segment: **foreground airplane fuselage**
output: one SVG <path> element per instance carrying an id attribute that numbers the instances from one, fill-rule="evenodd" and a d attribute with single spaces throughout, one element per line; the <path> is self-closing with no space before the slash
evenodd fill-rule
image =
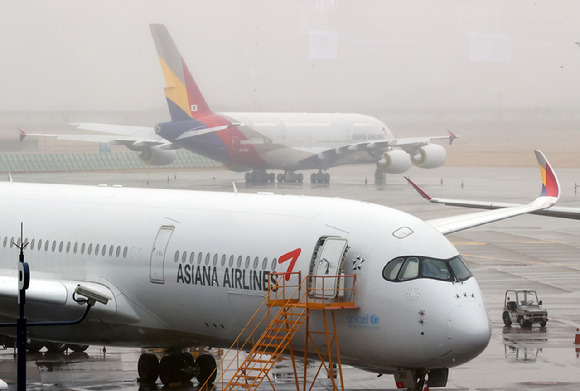
<path id="1" fill-rule="evenodd" d="M 341 239 L 349 243 L 342 263 L 333 265 L 337 271 L 357 275 L 356 303 L 361 309 L 339 312 L 336 318 L 342 362 L 377 372 L 388 373 L 400 368 L 450 368 L 471 360 L 483 351 L 490 339 L 490 324 L 477 281 L 463 265 L 457 251 L 444 236 L 423 221 L 396 210 L 372 204 L 346 200 L 260 194 L 256 195 L 185 191 L 2 183 L 0 187 L 0 259 L 3 276 L 15 284 L 18 250 L 10 242 L 17 242 L 21 221 L 28 246 L 25 253 L 31 269 L 30 299 L 25 307 L 30 321 L 71 319 L 82 312 L 82 307 L 71 301 L 72 288 L 79 282 L 90 284 L 114 297 L 108 304 L 95 306 L 86 321 L 76 326 L 29 329 L 31 338 L 77 343 L 136 346 L 229 346 L 264 299 L 270 272 L 300 271 L 303 276 L 309 275 L 320 240 Z M 437 264 L 448 274 L 431 278 L 426 272 L 411 271 L 408 278 L 392 279 L 384 266 L 398 258 L 421 270 L 428 264 Z M 3 321 L 13 320 L 16 309 L 15 299 L 8 299 L 4 291 L 15 286 L 1 288 L 0 312 Z M 294 338 L 295 349 L 301 349 L 304 338 Z M 311 318 L 314 325 L 321 321 L 320 314 L 314 313 Z"/>

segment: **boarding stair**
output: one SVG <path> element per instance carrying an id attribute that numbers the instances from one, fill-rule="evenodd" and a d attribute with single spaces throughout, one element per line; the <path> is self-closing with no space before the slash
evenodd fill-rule
<path id="1" fill-rule="evenodd" d="M 300 272 L 292 273 L 270 273 L 268 295 L 229 350 L 224 355 L 216 370 L 221 370 L 221 374 L 210 389 L 214 390 L 220 383 L 222 390 L 255 391 L 266 378 L 274 390 L 274 382 L 269 376 L 270 371 L 283 354 L 289 354 L 292 362 L 297 390 L 300 391 L 300 387 L 292 344 L 292 340 L 305 324 L 304 365 L 303 385 L 306 390 L 306 364 L 310 353 L 317 353 L 321 362 L 315 380 L 323 366 L 332 381 L 333 389 L 338 390 L 336 370 L 342 387 L 342 372 L 340 364 L 340 357 L 334 312 L 338 310 L 349 310 L 358 309 L 354 301 L 356 289 L 356 275 L 346 276 L 308 276 L 302 279 Z M 324 291 L 324 278 L 340 278 L 344 286 L 346 280 L 350 279 L 349 288 L 341 287 L 342 292 L 336 295 L 319 295 Z M 317 330 L 312 326 L 310 316 L 315 311 L 322 311 L 323 330 Z M 324 335 L 324 348 L 316 348 L 316 335 Z M 243 352 L 250 350 L 243 359 Z M 331 321 L 327 319 L 327 314 L 331 314 Z M 332 352 L 337 362 L 333 363 Z"/>

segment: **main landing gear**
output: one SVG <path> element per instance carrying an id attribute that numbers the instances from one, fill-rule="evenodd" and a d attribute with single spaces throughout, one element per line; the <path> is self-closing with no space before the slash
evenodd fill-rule
<path id="1" fill-rule="evenodd" d="M 140 384 L 154 384 L 159 378 L 165 386 L 178 383 L 188 383 L 195 377 L 200 385 L 205 383 L 212 384 L 215 380 L 217 372 L 215 370 L 217 366 L 215 359 L 211 354 L 201 354 L 195 361 L 191 353 L 187 352 L 173 352 L 166 355 L 159 360 L 154 352 L 141 353 L 138 363 L 138 371 Z"/>
<path id="2" fill-rule="evenodd" d="M 250 172 L 246 172 L 245 177 L 246 184 L 262 184 L 270 182 L 270 183 L 274 183 L 275 179 L 275 173 L 268 173 L 263 170 L 254 170 Z"/>
<path id="3" fill-rule="evenodd" d="M 302 183 L 304 178 L 302 173 L 296 173 L 292 171 L 286 171 L 284 174 L 280 173 L 277 175 L 277 179 L 279 183 Z"/>
<path id="4" fill-rule="evenodd" d="M 323 173 L 320 169 L 318 173 L 313 173 L 311 174 L 310 179 L 311 183 L 326 183 L 326 184 L 330 182 L 330 174 L 328 173 Z"/>

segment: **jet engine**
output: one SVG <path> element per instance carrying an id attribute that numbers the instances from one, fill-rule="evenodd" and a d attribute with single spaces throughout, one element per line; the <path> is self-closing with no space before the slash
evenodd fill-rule
<path id="1" fill-rule="evenodd" d="M 412 163 L 416 166 L 421 168 L 428 169 L 435 168 L 443 165 L 446 159 L 446 150 L 442 146 L 435 144 L 429 144 L 420 148 L 411 158 Z"/>
<path id="2" fill-rule="evenodd" d="M 391 150 L 391 151 L 384 153 L 382 157 L 378 160 L 377 164 L 377 168 L 388 173 L 393 174 L 399 174 L 404 172 L 408 170 L 411 166 L 411 159 L 409 155 L 405 151 L 401 150 Z"/>
<path id="3" fill-rule="evenodd" d="M 157 147 L 148 147 L 143 149 L 139 156 L 142 162 L 149 165 L 156 165 L 154 166 L 163 165 L 167 165 L 171 163 L 175 160 L 177 154 L 176 150 L 169 150 L 161 149 Z"/>

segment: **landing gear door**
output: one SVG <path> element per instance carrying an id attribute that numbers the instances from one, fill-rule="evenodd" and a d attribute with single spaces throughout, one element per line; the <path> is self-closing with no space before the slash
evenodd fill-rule
<path id="1" fill-rule="evenodd" d="M 319 239 L 312 261 L 311 268 L 311 273 L 312 277 L 310 283 L 310 295 L 319 298 L 335 298 L 338 293 L 339 276 L 342 270 L 345 255 L 348 249 L 348 240 L 338 237 L 324 237 Z"/>
<path id="2" fill-rule="evenodd" d="M 150 260 L 150 282 L 164 284 L 164 263 L 165 255 L 169 240 L 174 231 L 175 227 L 173 226 L 161 226 L 159 230 L 152 249 Z"/>

